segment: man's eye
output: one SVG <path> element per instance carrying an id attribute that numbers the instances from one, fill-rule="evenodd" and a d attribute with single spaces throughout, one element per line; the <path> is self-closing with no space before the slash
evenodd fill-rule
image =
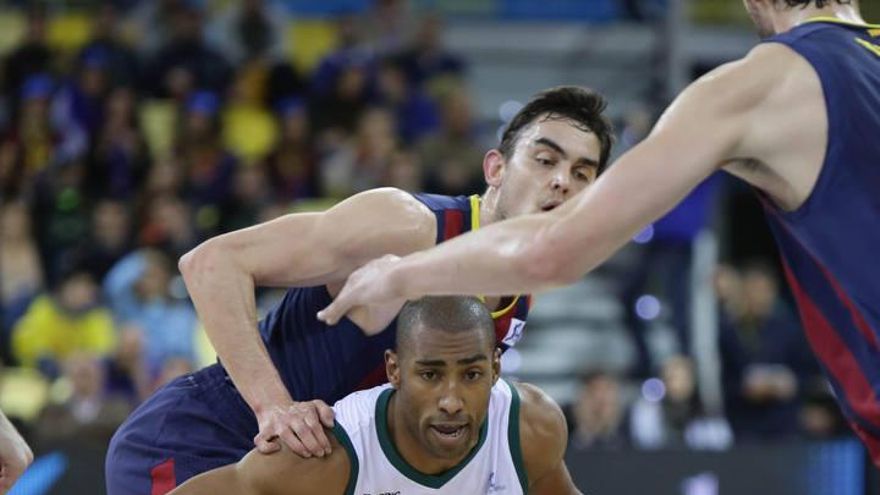
<path id="1" fill-rule="evenodd" d="M 483 372 L 475 370 L 473 371 L 469 371 L 466 373 L 466 377 L 468 380 L 473 381 L 477 380 L 483 376 Z"/>
<path id="2" fill-rule="evenodd" d="M 420 373 L 420 375 L 424 380 L 428 381 L 432 381 L 437 378 L 437 373 L 434 371 L 424 371 Z"/>

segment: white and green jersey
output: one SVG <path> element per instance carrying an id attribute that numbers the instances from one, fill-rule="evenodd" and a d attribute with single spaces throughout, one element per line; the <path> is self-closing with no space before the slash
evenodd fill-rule
<path id="1" fill-rule="evenodd" d="M 336 403 L 333 408 L 336 414 L 334 433 L 347 452 L 351 463 L 351 473 L 345 495 L 423 495 L 450 494 L 525 495 L 529 490 L 519 439 L 519 394 L 513 385 L 499 378 L 491 391 L 488 413 L 480 430 L 478 442 L 471 452 L 455 467 L 442 474 L 432 475 L 421 473 L 407 463 L 394 446 L 387 427 L 387 411 L 389 400 L 395 391 L 389 384 L 351 394 Z"/>

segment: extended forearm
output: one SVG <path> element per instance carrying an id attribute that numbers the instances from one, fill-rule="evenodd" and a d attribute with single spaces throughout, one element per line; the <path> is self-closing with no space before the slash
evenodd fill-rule
<path id="1" fill-rule="evenodd" d="M 555 262 L 542 257 L 535 260 L 536 253 L 544 251 L 541 244 L 546 228 L 555 218 L 548 215 L 529 215 L 505 221 L 455 238 L 430 249 L 404 257 L 394 266 L 391 276 L 395 285 L 406 298 L 412 299 L 427 295 L 477 294 L 488 295 L 502 295 L 535 291 L 564 283 L 559 280 Z"/>
<path id="2" fill-rule="evenodd" d="M 191 297 L 209 338 L 227 370 L 246 401 L 256 413 L 270 405 L 289 401 L 290 397 L 269 357 L 258 331 L 253 278 L 235 262 L 234 257 L 214 247 L 204 246 L 185 256 L 181 262 L 181 270 Z"/>

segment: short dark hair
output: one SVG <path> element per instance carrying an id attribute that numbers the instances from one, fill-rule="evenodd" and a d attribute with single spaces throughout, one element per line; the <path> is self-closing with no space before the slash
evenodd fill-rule
<path id="1" fill-rule="evenodd" d="M 819 8 L 822 8 L 834 2 L 841 4 L 851 4 L 854 2 L 851 0 L 783 0 L 788 6 L 793 7 L 800 6 L 805 8 L 811 5 L 814 5 Z"/>
<path id="2" fill-rule="evenodd" d="M 534 96 L 511 120 L 504 130 L 498 151 L 508 160 L 512 155 L 521 130 L 543 114 L 549 119 L 569 119 L 578 124 L 578 128 L 594 133 L 599 140 L 601 148 L 598 173 L 602 173 L 606 168 L 613 143 L 613 124 L 603 113 L 607 106 L 605 98 L 591 89 L 574 86 L 560 86 L 543 91 Z"/>
<path id="3" fill-rule="evenodd" d="M 489 311 L 481 301 L 475 297 L 465 296 L 430 296 L 407 302 L 398 315 L 395 348 L 398 353 L 411 347 L 413 342 L 413 334 L 420 328 L 451 333 L 480 331 L 486 339 L 494 344 L 495 340 L 495 331 L 494 322 Z"/>

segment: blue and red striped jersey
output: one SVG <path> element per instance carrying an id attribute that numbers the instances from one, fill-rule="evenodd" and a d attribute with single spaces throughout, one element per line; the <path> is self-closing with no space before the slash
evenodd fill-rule
<path id="1" fill-rule="evenodd" d="M 354 391 L 371 387 L 385 382 L 384 351 L 393 347 L 396 333 L 396 320 L 376 336 L 368 337 L 346 317 L 332 327 L 318 321 L 315 315 L 332 301 L 326 286 L 313 287 L 289 289 L 280 303 L 259 324 L 259 330 L 272 360 L 293 398 L 298 400 L 319 399 L 331 404 Z M 428 207 L 436 217 L 438 243 L 479 227 L 479 197 L 453 197 L 416 193 L 416 198 Z M 504 350 L 514 345 L 521 337 L 530 306 L 530 296 L 517 296 L 502 299 L 501 310 L 493 312 L 496 328 L 497 343 Z"/>
<path id="2" fill-rule="evenodd" d="M 793 212 L 782 211 L 768 200 L 763 200 L 771 228 L 778 244 L 787 278 L 794 294 L 808 339 L 831 383 L 843 411 L 876 460 L 880 460 L 880 348 L 877 341 L 880 328 L 880 151 L 880 26 L 858 25 L 820 17 L 766 41 L 784 44 L 808 61 L 817 73 L 823 87 L 828 119 L 828 141 L 826 155 L 817 182 L 805 203 Z"/>

